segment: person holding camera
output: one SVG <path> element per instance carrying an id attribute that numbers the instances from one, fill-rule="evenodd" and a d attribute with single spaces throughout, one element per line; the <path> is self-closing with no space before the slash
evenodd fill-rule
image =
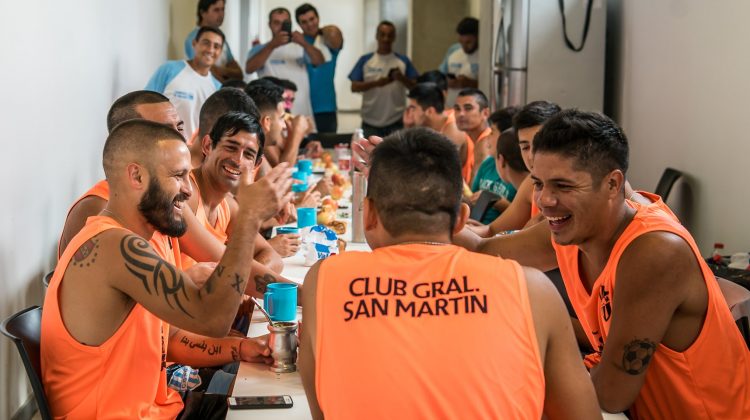
<path id="1" fill-rule="evenodd" d="M 256 45 L 249 51 L 245 69 L 247 75 L 257 72 L 259 77 L 271 76 L 292 81 L 297 87 L 295 100 L 291 110 L 294 115 L 313 116 L 310 96 L 310 85 L 304 56 L 307 55 L 312 65 L 317 66 L 324 62 L 323 54 L 317 47 L 312 44 L 305 42 L 303 34 L 299 31 L 291 31 L 291 14 L 288 9 L 280 7 L 272 10 L 269 14 L 269 26 L 273 38 L 265 44 Z"/>
<path id="2" fill-rule="evenodd" d="M 349 75 L 352 92 L 361 92 L 363 96 L 361 112 L 363 129 L 365 138 L 373 135 L 384 137 L 397 130 L 403 128 L 402 115 L 405 108 L 407 90 L 415 86 L 418 73 L 408 57 L 393 52 L 392 47 L 396 37 L 396 29 L 393 23 L 388 21 L 383 21 L 378 24 L 376 32 L 377 52 L 362 55 Z"/>

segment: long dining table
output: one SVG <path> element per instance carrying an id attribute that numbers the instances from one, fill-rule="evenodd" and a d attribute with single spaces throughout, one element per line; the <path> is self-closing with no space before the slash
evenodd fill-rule
<path id="1" fill-rule="evenodd" d="M 290 373 L 274 373 L 265 364 L 241 362 L 231 395 L 235 397 L 248 396 L 271 396 L 290 395 L 294 405 L 290 408 L 258 409 L 230 409 L 226 418 L 230 420 L 249 419 L 263 419 L 308 420 L 312 419 L 301 377 L 298 371 Z M 282 273 L 286 278 L 302 283 L 309 267 L 304 264 L 304 258 L 302 250 L 295 255 L 284 259 L 284 268 Z M 248 337 L 257 337 L 268 333 L 268 324 L 264 316 L 258 311 L 254 311 L 248 332 Z M 351 218 L 347 222 L 347 232 L 340 237 L 347 242 L 346 251 L 366 251 L 371 250 L 366 243 L 351 242 Z M 613 414 L 602 412 L 603 418 L 607 420 L 627 420 L 626 416 L 622 414 Z M 301 320 L 301 308 L 298 307 L 297 318 Z"/>

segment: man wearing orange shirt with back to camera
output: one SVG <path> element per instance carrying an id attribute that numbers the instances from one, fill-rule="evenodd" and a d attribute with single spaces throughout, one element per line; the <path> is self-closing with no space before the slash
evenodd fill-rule
<path id="1" fill-rule="evenodd" d="M 300 369 L 313 418 L 334 419 L 406 418 L 411 419 L 454 418 L 561 418 L 590 419 L 601 418 L 593 388 L 584 369 L 559 295 L 543 274 L 508 260 L 469 252 L 451 244 L 452 234 L 460 230 L 468 215 L 468 207 L 461 204 L 462 184 L 460 159 L 452 142 L 432 130 L 417 128 L 398 132 L 385 139 L 374 151 L 364 212 L 365 233 L 372 252 L 345 252 L 314 265 L 306 276 L 303 315 L 305 323 L 300 346 Z"/>

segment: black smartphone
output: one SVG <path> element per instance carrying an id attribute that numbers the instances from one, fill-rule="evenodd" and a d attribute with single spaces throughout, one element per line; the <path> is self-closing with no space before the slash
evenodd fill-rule
<path id="1" fill-rule="evenodd" d="M 292 30 L 292 23 L 290 20 L 286 20 L 282 22 L 281 31 L 284 32 L 291 34 Z"/>
<path id="2" fill-rule="evenodd" d="M 289 408 L 293 407 L 293 402 L 291 396 L 287 395 L 281 395 L 277 396 L 246 396 L 228 397 L 229 409 L 262 409 L 285 408 Z"/>

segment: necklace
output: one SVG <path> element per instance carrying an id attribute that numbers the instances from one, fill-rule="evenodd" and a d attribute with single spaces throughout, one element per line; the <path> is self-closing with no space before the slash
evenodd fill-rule
<path id="1" fill-rule="evenodd" d="M 439 246 L 449 245 L 449 243 L 438 242 L 432 241 L 407 241 L 405 242 L 401 242 L 394 245 L 400 245 L 417 244 L 421 244 Z"/>

